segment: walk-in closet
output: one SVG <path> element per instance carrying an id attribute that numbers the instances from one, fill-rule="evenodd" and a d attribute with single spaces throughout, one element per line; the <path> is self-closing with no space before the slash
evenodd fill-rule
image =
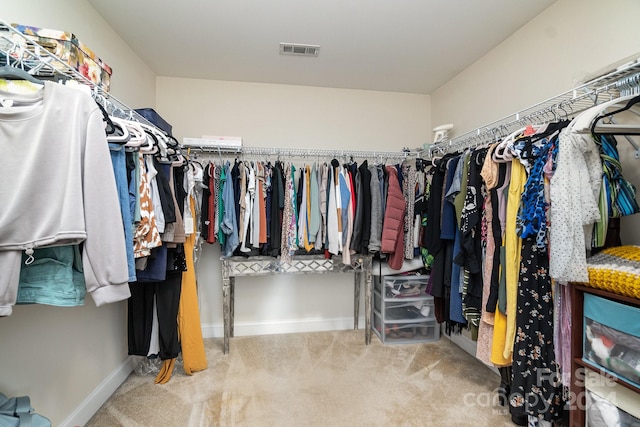
<path id="1" fill-rule="evenodd" d="M 0 191 L 0 426 L 512 426 L 632 426 L 640 424 L 640 133 L 640 3 L 630 0 L 563 0 L 460 2 L 294 2 L 227 1 L 23 0 L 0 7 L 0 144 L 3 154 Z"/>

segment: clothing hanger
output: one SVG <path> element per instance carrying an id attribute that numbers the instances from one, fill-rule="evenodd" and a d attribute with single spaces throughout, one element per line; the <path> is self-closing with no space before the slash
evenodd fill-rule
<path id="1" fill-rule="evenodd" d="M 221 150 L 219 146 L 217 149 L 218 154 L 218 158 L 220 162 L 220 165 L 224 165 L 224 161 L 221 154 Z M 189 148 L 187 156 L 190 152 L 190 148 Z M 269 163 L 270 165 L 270 162 Z"/>
<path id="2" fill-rule="evenodd" d="M 105 109 L 102 104 L 96 101 L 96 103 L 99 108 L 101 112 L 103 117 L 103 121 L 105 122 L 105 131 L 107 135 L 113 134 L 116 130 L 114 124 L 109 115 Z"/>
<path id="3" fill-rule="evenodd" d="M 527 126 L 524 126 L 511 133 L 504 138 L 501 142 L 498 142 L 492 154 L 494 161 L 498 163 L 505 163 L 509 162 L 513 159 L 513 155 L 509 147 L 514 142 L 516 138 L 520 136 L 527 130 Z"/>
<path id="4" fill-rule="evenodd" d="M 24 80 L 40 85 L 44 85 L 43 81 L 38 79 L 28 72 L 23 68 L 11 65 L 11 61 L 10 52 L 14 50 L 19 45 L 15 44 L 12 47 L 5 51 L 5 65 L 0 66 L 0 79 L 13 80 Z M 20 54 L 19 57 L 23 57 Z"/>
<path id="5" fill-rule="evenodd" d="M 176 149 L 174 154 L 170 155 L 169 158 L 173 160 L 171 164 L 172 167 L 179 167 L 184 165 L 187 160 L 185 158 L 182 154 L 182 152 L 180 149 Z M 202 169 L 204 170 L 204 169 L 201 163 L 194 159 L 193 161 L 198 164 L 199 164 Z"/>
<path id="6" fill-rule="evenodd" d="M 146 130 L 145 131 L 145 136 L 147 144 L 146 146 L 140 146 L 139 151 L 144 154 L 154 154 L 158 152 L 157 141 L 156 137 L 152 134 Z"/>
<path id="7" fill-rule="evenodd" d="M 611 108 L 635 98 L 635 94 L 627 96 L 616 98 L 589 108 L 590 109 L 585 110 L 576 116 L 569 126 L 573 132 L 585 133 L 592 132 L 592 126 L 594 122 L 598 122 L 605 117 L 598 118 L 598 116 L 605 114 L 606 111 Z"/>
<path id="8" fill-rule="evenodd" d="M 171 135 L 167 135 L 167 145 L 170 147 L 179 147 L 180 144 L 179 143 L 176 138 Z"/>
<path id="9" fill-rule="evenodd" d="M 38 79 L 23 69 L 21 68 L 10 65 L 0 66 L 0 79 L 13 80 L 23 80 L 28 81 L 35 84 L 44 85 L 43 81 Z"/>
<path id="10" fill-rule="evenodd" d="M 640 95 L 631 95 L 626 97 L 627 101 L 623 107 L 607 113 L 600 114 L 592 120 L 591 129 L 591 134 L 612 135 L 640 135 L 640 124 L 616 124 L 612 122 L 610 123 L 601 123 L 602 119 L 613 116 L 624 111 L 630 110 L 640 102 Z M 622 98 L 618 101 L 623 102 Z"/>
<path id="11" fill-rule="evenodd" d="M 139 147 L 147 142 L 146 134 L 142 128 L 137 122 L 130 120 L 124 120 L 125 126 L 129 129 L 131 137 L 125 146 L 131 148 L 135 148 Z"/>
<path id="12" fill-rule="evenodd" d="M 24 68 L 16 66 L 16 62 L 12 65 L 11 63 L 12 55 L 15 55 L 18 59 L 23 57 L 22 47 L 12 41 L 12 46 L 5 50 L 5 58 L 4 65 L 0 67 L 0 79 L 11 80 L 25 80 L 40 85 L 44 85 L 43 81 L 36 78 L 30 73 L 25 70 Z"/>
<path id="13" fill-rule="evenodd" d="M 107 132 L 107 141 L 110 143 L 114 143 L 122 145 L 126 144 L 131 138 L 131 135 L 128 128 L 126 124 L 123 120 L 116 117 L 110 117 L 111 122 L 113 127 L 113 132 Z"/>
<path id="14" fill-rule="evenodd" d="M 168 137 L 165 133 L 159 130 L 158 128 L 152 127 L 152 132 L 157 136 L 158 142 L 158 148 L 161 154 L 162 155 L 166 157 L 168 156 L 167 152 L 169 144 L 168 143 L 169 138 Z"/>
<path id="15" fill-rule="evenodd" d="M 155 154 L 159 152 L 161 157 L 164 159 L 167 158 L 167 151 L 166 136 L 162 133 L 156 128 L 152 126 L 147 125 L 143 123 L 139 123 L 139 124 L 148 136 L 152 137 L 152 144 L 154 148 L 151 152 L 141 149 L 143 151 L 147 154 Z"/>
<path id="16" fill-rule="evenodd" d="M 569 125 L 570 121 L 566 118 L 562 120 L 549 122 L 542 125 L 537 129 L 535 134 L 531 135 L 530 142 L 533 143 L 542 139 L 550 136 L 563 129 Z"/>

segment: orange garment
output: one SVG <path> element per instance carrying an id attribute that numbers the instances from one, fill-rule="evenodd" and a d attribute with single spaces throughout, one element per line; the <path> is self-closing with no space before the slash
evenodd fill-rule
<path id="1" fill-rule="evenodd" d="M 195 269 L 193 255 L 196 238 L 195 232 L 187 236 L 184 246 L 187 267 L 187 271 L 183 272 L 182 283 L 178 315 L 178 332 L 182 351 L 184 366 L 184 370 L 187 375 L 192 375 L 193 373 L 207 368 L 207 361 L 202 334 L 199 311 Z M 189 203 L 192 216 L 196 218 L 195 211 L 194 200 L 190 196 Z"/>
<path id="2" fill-rule="evenodd" d="M 173 359 L 168 359 L 164 360 L 161 368 L 155 379 L 155 384 L 166 384 L 170 379 L 172 375 L 175 364 L 176 358 L 171 358 Z"/>

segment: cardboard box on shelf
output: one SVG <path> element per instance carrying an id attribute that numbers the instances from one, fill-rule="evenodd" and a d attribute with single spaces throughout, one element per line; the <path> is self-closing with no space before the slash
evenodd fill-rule
<path id="1" fill-rule="evenodd" d="M 110 88 L 110 83 L 112 72 L 112 68 L 101 59 L 85 44 L 76 37 L 73 33 L 18 24 L 11 24 L 18 31 L 37 43 L 41 46 L 60 59 L 66 64 L 79 72 L 86 78 L 93 83 L 101 86 L 104 91 L 108 92 Z M 52 65 L 57 68 L 57 65 L 53 64 Z"/>

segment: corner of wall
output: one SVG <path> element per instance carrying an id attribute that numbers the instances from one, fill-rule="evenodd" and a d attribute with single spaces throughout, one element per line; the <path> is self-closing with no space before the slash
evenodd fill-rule
<path id="1" fill-rule="evenodd" d="M 133 357 L 129 356 L 107 377 L 94 389 L 92 393 L 85 398 L 81 403 L 60 425 L 62 427 L 69 427 L 78 426 L 86 424 L 115 391 L 127 378 L 134 368 L 134 361 Z"/>

